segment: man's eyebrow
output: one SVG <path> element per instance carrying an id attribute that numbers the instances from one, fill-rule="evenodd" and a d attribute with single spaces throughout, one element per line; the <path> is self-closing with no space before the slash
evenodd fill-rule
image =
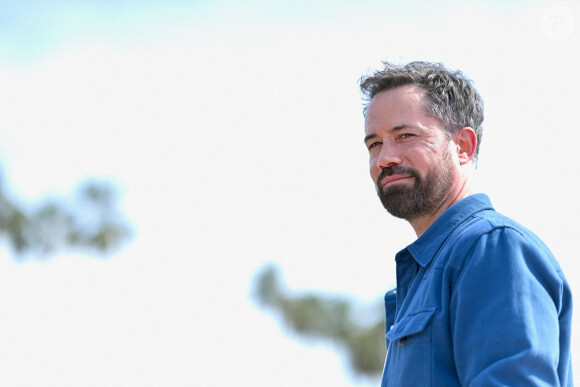
<path id="1" fill-rule="evenodd" d="M 366 136 L 365 135 L 364 142 L 365 143 L 369 140 L 373 138 L 378 137 L 377 134 L 376 134 L 372 133 L 374 134 L 370 134 Z"/>
<path id="2" fill-rule="evenodd" d="M 413 125 L 405 124 L 400 124 L 387 131 L 391 132 L 395 132 L 403 130 L 412 126 Z M 365 136 L 364 140 L 365 144 L 368 140 L 378 137 L 378 135 L 374 133 L 368 134 L 370 135 Z"/>
<path id="3" fill-rule="evenodd" d="M 405 129 L 410 127 L 412 125 L 406 124 L 401 124 L 392 128 L 390 131 L 395 132 Z"/>

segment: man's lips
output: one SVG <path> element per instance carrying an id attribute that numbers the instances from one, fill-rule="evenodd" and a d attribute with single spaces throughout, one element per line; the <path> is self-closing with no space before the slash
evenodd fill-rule
<path id="1" fill-rule="evenodd" d="M 390 175 L 392 176 L 387 176 L 382 179 L 380 183 L 380 187 L 384 187 L 393 183 L 403 181 L 412 178 L 412 176 L 408 175 Z"/>

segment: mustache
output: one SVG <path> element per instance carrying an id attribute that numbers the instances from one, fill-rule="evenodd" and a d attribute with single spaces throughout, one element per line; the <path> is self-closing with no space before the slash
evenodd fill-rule
<path id="1" fill-rule="evenodd" d="M 414 177 L 420 179 L 419 172 L 414 169 L 409 167 L 405 167 L 397 165 L 389 167 L 383 168 L 380 173 L 377 180 L 377 186 L 385 177 L 395 175 L 406 175 Z"/>

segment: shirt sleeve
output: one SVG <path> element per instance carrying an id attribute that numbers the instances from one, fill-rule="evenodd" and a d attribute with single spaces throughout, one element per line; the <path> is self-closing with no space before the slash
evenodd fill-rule
<path id="1" fill-rule="evenodd" d="M 562 304 L 562 293 L 563 283 L 557 268 L 553 266 L 550 250 L 512 228 L 500 228 L 482 236 L 474 245 L 469 252 L 451 295 L 450 316 L 454 355 L 459 377 L 463 386 L 559 386 L 557 369 L 559 358 L 559 323 L 558 318 Z"/>

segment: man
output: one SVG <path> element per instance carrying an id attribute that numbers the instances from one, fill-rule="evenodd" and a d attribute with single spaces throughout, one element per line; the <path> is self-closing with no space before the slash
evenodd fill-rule
<path id="1" fill-rule="evenodd" d="M 572 304 L 570 288 L 558 264 L 549 249 L 530 231 L 494 210 L 488 197 L 483 194 L 474 194 L 470 185 L 470 171 L 475 167 L 482 135 L 483 104 L 478 92 L 461 72 L 450 71 L 439 64 L 414 62 L 401 66 L 386 64 L 384 69 L 361 79 L 361 89 L 369 102 L 365 107 L 365 141 L 370 157 L 370 173 L 381 201 L 390 214 L 407 220 L 416 232 L 417 240 L 396 255 L 397 289 L 385 295 L 387 355 L 381 386 L 573 386 L 570 347 Z"/>

